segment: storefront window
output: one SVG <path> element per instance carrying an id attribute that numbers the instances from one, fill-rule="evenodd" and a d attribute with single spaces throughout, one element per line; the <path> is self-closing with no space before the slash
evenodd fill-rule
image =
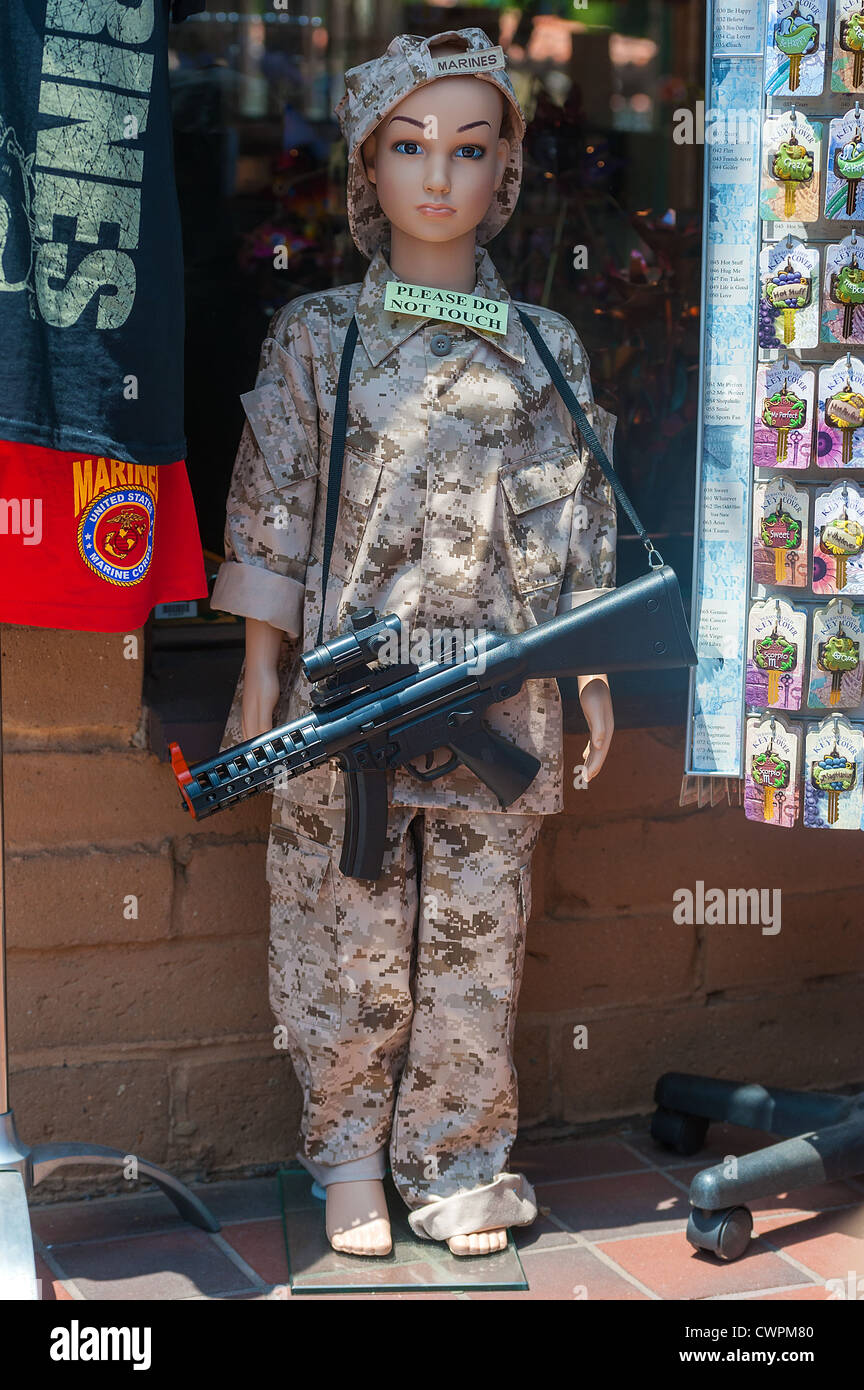
<path id="1" fill-rule="evenodd" d="M 239 397 L 254 381 L 260 344 L 272 313 L 298 295 L 362 279 L 367 265 L 350 240 L 345 209 L 345 147 L 332 109 L 344 91 L 343 71 L 380 53 L 393 35 L 478 25 L 506 50 L 510 75 L 528 119 L 522 192 L 517 212 L 489 249 L 514 298 L 557 308 L 575 324 L 589 354 L 596 398 L 618 417 L 615 464 L 657 544 L 687 585 L 691 553 L 697 401 L 701 220 L 701 147 L 673 143 L 674 111 L 703 95 L 704 6 L 696 0 L 630 0 L 577 4 L 572 0 L 504 8 L 489 4 L 403 4 L 363 0 L 286 0 L 284 5 L 245 0 L 236 10 L 210 10 L 173 30 L 171 55 L 177 180 L 183 221 L 187 295 L 186 421 L 189 469 L 206 551 L 221 557 L 225 498 L 243 418 Z M 643 569 L 642 550 L 624 516 L 620 517 L 619 582 Z M 684 691 L 684 672 L 668 678 Z"/>

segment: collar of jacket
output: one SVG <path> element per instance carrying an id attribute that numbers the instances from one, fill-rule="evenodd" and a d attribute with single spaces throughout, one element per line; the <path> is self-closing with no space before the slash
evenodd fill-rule
<path id="1" fill-rule="evenodd" d="M 427 318 L 388 311 L 384 307 L 385 285 L 399 279 L 390 268 L 386 249 L 377 250 L 366 273 L 355 309 L 360 338 L 372 363 L 377 366 L 395 349 L 431 322 Z M 519 363 L 525 363 L 524 330 L 516 308 L 487 251 L 479 246 L 475 253 L 477 276 L 474 291 L 475 295 L 508 303 L 508 326 L 505 334 L 499 334 L 470 325 L 453 324 L 454 328 L 465 327 Z"/>

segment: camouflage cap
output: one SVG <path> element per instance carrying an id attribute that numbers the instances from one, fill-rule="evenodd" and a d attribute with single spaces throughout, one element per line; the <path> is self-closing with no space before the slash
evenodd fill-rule
<path id="1" fill-rule="evenodd" d="M 522 171 L 522 144 L 526 122 L 511 82 L 503 66 L 503 54 L 479 27 L 447 31 L 428 37 L 401 34 L 393 39 L 384 54 L 345 72 L 346 92 L 335 111 L 348 146 L 347 206 L 351 233 L 359 249 L 370 259 L 389 239 L 389 222 L 380 207 L 374 186 L 367 180 L 362 157 L 362 144 L 388 113 L 415 89 L 444 77 L 470 75 L 495 84 L 507 99 L 501 135 L 508 140 L 510 151 L 502 182 L 477 230 L 477 241 L 484 245 L 502 229 L 511 216 L 518 198 Z M 463 49 L 464 54 L 451 59 L 437 58 L 433 49 L 444 46 Z M 469 57 L 487 50 L 489 59 Z"/>

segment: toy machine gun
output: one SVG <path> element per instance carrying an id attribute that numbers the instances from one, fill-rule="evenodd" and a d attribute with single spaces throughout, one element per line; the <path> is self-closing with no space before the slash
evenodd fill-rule
<path id="1" fill-rule="evenodd" d="M 486 727 L 482 717 L 491 706 L 517 694 L 526 679 L 560 678 L 620 670 L 693 666 L 697 659 L 686 623 L 678 580 L 670 567 L 660 564 L 645 575 L 546 622 L 509 636 L 487 632 L 466 648 L 462 660 L 382 665 L 376 659 L 383 646 L 401 635 L 401 620 L 392 614 L 379 619 L 371 607 L 354 613 L 347 632 L 301 656 L 303 673 L 312 684 L 310 713 L 189 767 L 177 742 L 169 746 L 184 808 L 199 820 L 271 786 L 279 779 L 296 777 L 335 757 L 343 771 L 347 815 L 339 869 L 350 878 L 375 879 L 380 873 L 387 830 L 387 770 L 404 767 L 421 781 L 434 781 L 460 764 L 469 768 L 507 808 L 527 789 L 540 767 L 538 759 Z M 443 747 L 452 755 L 444 765 L 425 772 L 412 766 L 413 760 Z"/>

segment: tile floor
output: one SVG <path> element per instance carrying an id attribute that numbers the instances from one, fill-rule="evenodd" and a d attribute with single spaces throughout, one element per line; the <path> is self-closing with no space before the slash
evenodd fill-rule
<path id="1" fill-rule="evenodd" d="M 409 1292 L 294 1295 L 305 1298 L 620 1300 L 755 1299 L 826 1300 L 833 1291 L 827 1280 L 861 1279 L 864 1293 L 864 1177 L 753 1203 L 754 1233 L 748 1253 L 730 1264 L 693 1250 L 685 1239 L 688 1185 L 693 1173 L 726 1157 L 760 1147 L 771 1138 L 728 1126 L 713 1126 L 698 1162 L 655 1148 L 645 1126 L 608 1135 L 539 1144 L 521 1143 L 511 1163 L 534 1184 L 542 1212 L 533 1226 L 515 1233 L 528 1291 Z M 290 1298 L 276 1175 L 205 1184 L 195 1188 L 223 1225 L 213 1236 L 183 1223 L 162 1194 L 147 1193 L 33 1207 L 33 1225 L 43 1300 L 190 1300 Z"/>

